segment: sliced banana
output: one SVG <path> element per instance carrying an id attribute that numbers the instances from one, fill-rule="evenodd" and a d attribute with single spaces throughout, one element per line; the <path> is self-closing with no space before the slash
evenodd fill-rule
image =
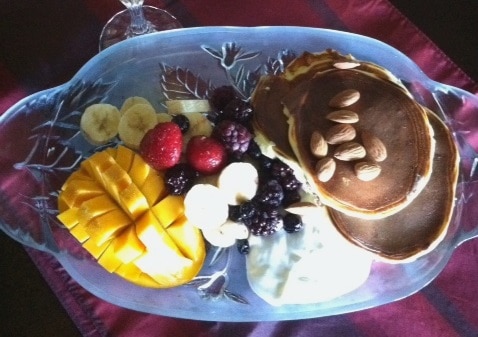
<path id="1" fill-rule="evenodd" d="M 253 198 L 257 191 L 259 178 L 257 169 L 250 163 L 244 162 L 234 162 L 224 168 L 219 175 L 217 182 L 217 186 L 225 194 L 227 203 L 233 205 L 237 205 Z"/>
<path id="2" fill-rule="evenodd" d="M 229 247 L 235 244 L 236 240 L 241 239 L 247 239 L 249 235 L 249 232 L 246 226 L 230 220 L 227 220 L 225 223 L 218 227 L 214 228 L 209 228 L 202 231 L 204 238 L 211 244 L 218 247 Z"/>
<path id="3" fill-rule="evenodd" d="M 118 133 L 121 115 L 117 107 L 110 104 L 102 103 L 94 104 L 86 108 L 81 117 L 80 123 L 80 127 L 88 142 L 92 143 L 94 145 L 102 145 L 113 139 Z"/>
<path id="4" fill-rule="evenodd" d="M 209 242 L 211 245 L 219 247 L 229 247 L 235 244 L 236 240 L 234 236 L 229 233 L 225 233 L 221 231 L 220 227 L 216 228 L 211 228 L 203 230 L 202 231 L 205 240 Z"/>
<path id="5" fill-rule="evenodd" d="M 183 139 L 183 150 L 185 150 L 187 144 L 192 137 L 197 136 L 211 136 L 213 129 L 213 127 L 211 123 L 203 113 L 197 112 L 191 112 L 183 114 L 189 119 L 190 125 L 188 131 L 184 134 Z"/>
<path id="6" fill-rule="evenodd" d="M 207 112 L 211 110 L 211 107 L 208 100 L 200 99 L 193 99 L 189 100 L 170 100 L 165 102 L 168 109 L 168 114 L 181 114 L 197 112 Z"/>
<path id="7" fill-rule="evenodd" d="M 134 96 L 127 98 L 123 103 L 123 104 L 120 109 L 120 113 L 123 115 L 126 111 L 134 105 L 139 104 L 147 104 L 152 106 L 152 105 L 146 98 L 139 96 Z"/>
<path id="8" fill-rule="evenodd" d="M 161 112 L 159 113 L 157 113 L 157 122 L 159 123 L 170 122 L 172 120 L 173 116 L 167 113 Z"/>
<path id="9" fill-rule="evenodd" d="M 247 239 L 249 236 L 249 230 L 246 225 L 230 220 L 228 220 L 218 228 L 224 233 L 227 233 L 231 235 L 236 239 Z"/>
<path id="10" fill-rule="evenodd" d="M 229 208 L 222 192 L 216 186 L 209 184 L 196 184 L 186 194 L 184 201 L 184 213 L 185 215 L 191 223 L 202 230 L 205 230 L 217 228 L 227 221 Z"/>
<path id="11" fill-rule="evenodd" d="M 141 103 L 131 106 L 121 117 L 118 129 L 120 138 L 124 143 L 127 146 L 133 149 L 138 149 L 140 143 L 146 132 L 154 127 L 157 123 L 157 118 L 155 110 L 151 105 Z"/>

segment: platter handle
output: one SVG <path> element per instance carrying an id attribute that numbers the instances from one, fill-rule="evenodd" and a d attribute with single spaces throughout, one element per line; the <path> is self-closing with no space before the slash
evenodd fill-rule
<path id="1" fill-rule="evenodd" d="M 457 236 L 457 240 L 456 247 L 467 241 L 478 237 L 478 207 L 475 206 L 478 205 L 478 181 L 472 181 L 464 184 L 459 187 L 464 190 L 460 200 L 457 200 L 458 207 L 462 207 L 462 212 L 460 221 L 462 225 L 461 226 L 461 232 Z"/>

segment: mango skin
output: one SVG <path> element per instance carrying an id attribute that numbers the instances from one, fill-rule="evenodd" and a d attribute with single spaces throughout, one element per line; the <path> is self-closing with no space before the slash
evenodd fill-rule
<path id="1" fill-rule="evenodd" d="M 58 200 L 59 214 L 57 218 L 96 260 L 105 269 L 137 285 L 150 288 L 168 288 L 185 284 L 194 278 L 202 268 L 206 253 L 205 243 L 200 230 L 187 221 L 184 215 L 183 197 L 168 195 L 166 190 L 162 172 L 158 172 L 151 167 L 135 152 L 123 145 L 116 148 L 108 148 L 93 155 L 80 164 L 80 168 L 71 174 L 60 190 Z"/>

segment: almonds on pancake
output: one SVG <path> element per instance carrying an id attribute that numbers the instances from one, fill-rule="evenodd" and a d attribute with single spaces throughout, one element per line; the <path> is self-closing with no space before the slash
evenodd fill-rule
<path id="1" fill-rule="evenodd" d="M 352 125 L 348 124 L 338 124 L 331 127 L 327 132 L 325 136 L 326 142 L 333 145 L 340 144 L 353 140 L 356 136 L 356 129 Z"/>
<path id="2" fill-rule="evenodd" d="M 354 89 L 346 89 L 333 96 L 329 102 L 329 106 L 333 108 L 343 108 L 351 105 L 357 102 L 360 98 L 360 92 Z"/>
<path id="3" fill-rule="evenodd" d="M 381 167 L 377 163 L 367 162 L 357 162 L 354 166 L 354 170 L 357 177 L 359 179 L 363 181 L 370 181 L 374 179 L 379 175 L 381 171 Z"/>
<path id="4" fill-rule="evenodd" d="M 359 121 L 359 116 L 356 112 L 348 110 L 338 110 L 331 112 L 326 115 L 326 119 L 339 123 L 351 123 L 349 124 L 355 123 Z"/>
<path id="5" fill-rule="evenodd" d="M 377 162 L 384 161 L 387 157 L 387 150 L 383 142 L 377 137 L 371 133 L 367 131 L 363 131 L 361 134 L 362 142 L 366 150 L 368 156 L 373 160 Z"/>
<path id="6" fill-rule="evenodd" d="M 360 144 L 356 142 L 347 142 L 342 144 L 336 149 L 334 153 L 334 157 L 340 160 L 345 161 L 352 161 L 364 158 L 366 155 L 366 151 L 364 147 Z"/>
<path id="7" fill-rule="evenodd" d="M 326 141 L 322 135 L 319 131 L 314 131 L 311 136 L 310 145 L 310 149 L 313 155 L 317 157 L 317 158 L 321 158 L 327 155 L 328 150 L 328 146 Z"/>

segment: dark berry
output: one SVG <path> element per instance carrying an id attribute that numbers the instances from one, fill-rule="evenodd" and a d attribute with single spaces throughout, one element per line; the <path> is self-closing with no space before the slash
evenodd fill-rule
<path id="1" fill-rule="evenodd" d="M 240 222 L 244 221 L 251 218 L 254 214 L 256 209 L 255 205 L 252 202 L 248 201 L 238 205 L 229 205 L 229 219 L 233 221 Z"/>
<path id="2" fill-rule="evenodd" d="M 277 180 L 272 179 L 268 181 L 260 186 L 256 195 L 254 196 L 253 201 L 263 205 L 277 207 L 281 204 L 284 197 L 284 193 L 283 189 L 280 184 Z"/>
<path id="3" fill-rule="evenodd" d="M 262 154 L 261 150 L 259 146 L 254 140 L 255 139 L 251 139 L 249 143 L 249 146 L 246 152 L 250 157 L 257 160 L 261 158 Z"/>
<path id="4" fill-rule="evenodd" d="M 291 174 L 293 174 L 293 170 L 286 164 L 280 160 L 278 159 L 273 159 L 271 165 L 271 173 L 273 177 L 278 178 L 288 176 Z"/>
<path id="5" fill-rule="evenodd" d="M 284 197 L 282 201 L 282 205 L 285 207 L 290 206 L 290 205 L 298 202 L 301 200 L 301 196 L 298 189 L 294 190 L 285 190 L 284 193 Z"/>
<path id="6" fill-rule="evenodd" d="M 172 122 L 173 122 L 178 125 L 180 129 L 183 134 L 187 132 L 188 131 L 190 126 L 190 122 L 188 118 L 183 114 L 177 114 L 172 117 Z"/>
<path id="7" fill-rule="evenodd" d="M 243 255 L 247 255 L 249 253 L 250 249 L 249 241 L 246 239 L 238 239 L 236 243 L 239 253 Z"/>
<path id="8" fill-rule="evenodd" d="M 273 162 L 273 159 L 270 158 L 264 155 L 261 155 L 259 159 L 259 163 L 261 171 L 262 170 L 270 170 Z"/>
<path id="9" fill-rule="evenodd" d="M 287 213 L 283 218 L 283 227 L 286 232 L 291 233 L 297 232 L 303 229 L 303 223 L 301 218 L 298 214 Z"/>
<path id="10" fill-rule="evenodd" d="M 235 89 L 231 86 L 224 85 L 213 90 L 212 94 L 209 100 L 211 105 L 217 110 L 220 111 L 224 110 L 224 109 L 228 103 L 229 104 L 232 100 L 236 98 L 237 96 Z"/>
<path id="11" fill-rule="evenodd" d="M 243 222 L 249 229 L 252 234 L 258 236 L 270 235 L 274 233 L 279 230 L 282 226 L 282 217 L 279 211 L 279 208 L 269 207 L 259 207 L 251 218 Z"/>
<path id="12" fill-rule="evenodd" d="M 192 168 L 189 164 L 184 163 L 180 163 L 165 171 L 165 183 L 168 193 L 174 195 L 182 195 L 186 193 L 194 184 L 195 180 L 198 176 L 198 172 Z"/>
<path id="13" fill-rule="evenodd" d="M 298 190 L 302 186 L 301 182 L 298 181 L 294 174 L 290 174 L 279 178 L 279 181 L 281 185 L 285 191 L 294 191 Z"/>
<path id="14" fill-rule="evenodd" d="M 232 121 L 228 120 L 224 120 L 219 123 L 215 127 L 213 131 L 213 137 L 221 141 L 224 145 L 229 154 L 243 154 L 247 151 L 252 135 L 247 128 L 239 123 Z"/>
<path id="15" fill-rule="evenodd" d="M 238 98 L 235 98 L 226 105 L 223 110 L 223 114 L 224 118 L 235 121 L 241 124 L 246 125 L 251 121 L 253 113 L 253 109 L 250 103 Z"/>

